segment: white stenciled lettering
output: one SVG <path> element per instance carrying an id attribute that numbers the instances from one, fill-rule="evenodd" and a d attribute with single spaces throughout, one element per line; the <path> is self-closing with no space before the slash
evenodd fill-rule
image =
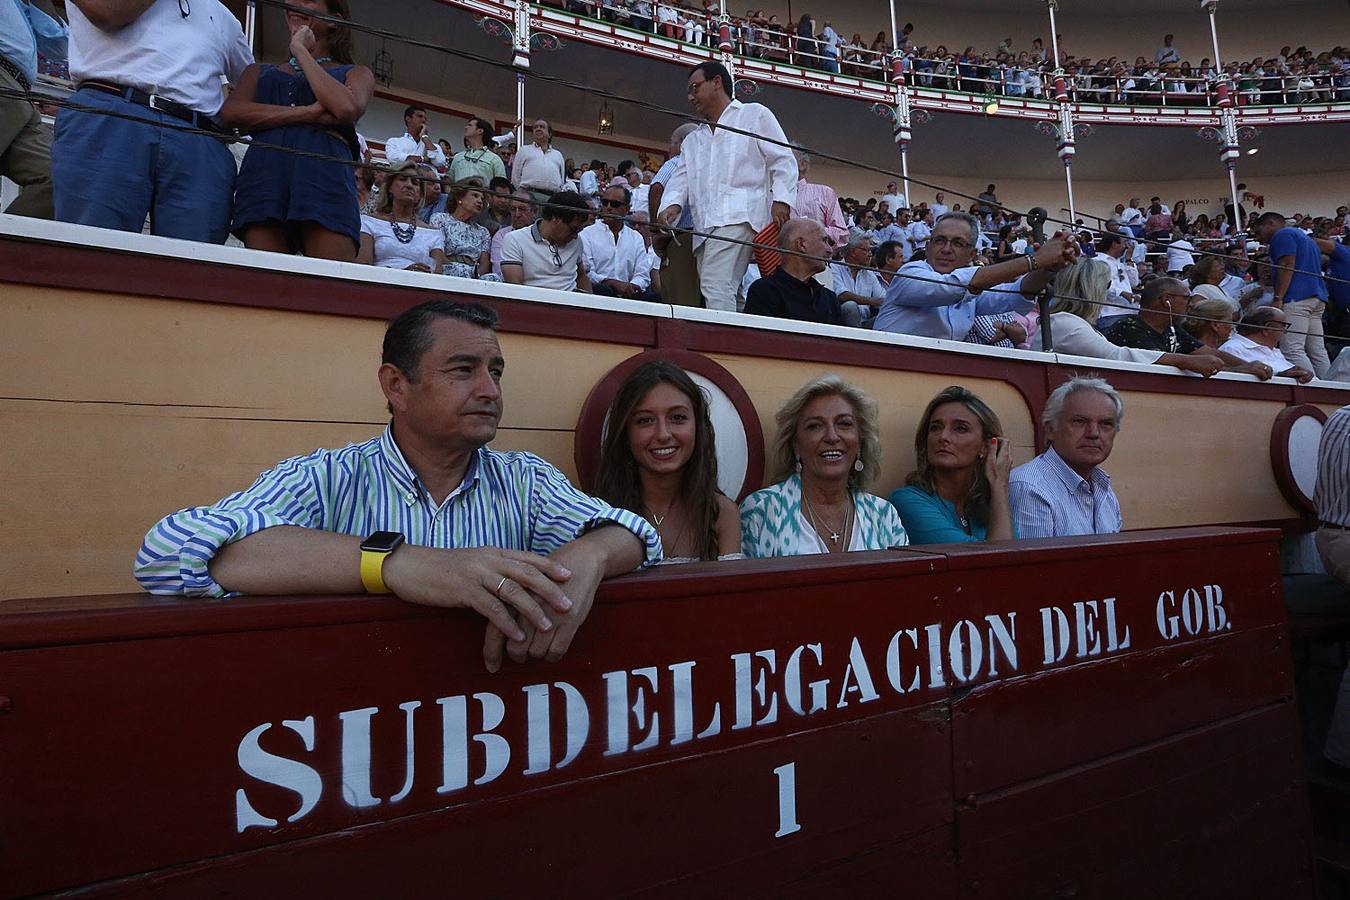
<path id="1" fill-rule="evenodd" d="M 767 682 L 767 676 L 776 672 L 776 653 L 772 649 L 758 651 L 753 654 L 739 653 L 732 655 L 735 679 L 735 720 L 731 730 L 739 730 L 755 725 L 767 725 L 777 721 L 777 694 L 770 691 Z M 757 709 L 767 707 L 763 717 L 755 718 Z"/>
<path id="2" fill-rule="evenodd" d="M 948 638 L 948 655 L 952 674 L 963 684 L 968 683 L 977 676 L 983 661 L 983 647 L 978 627 L 973 622 L 964 619 L 959 621 L 951 631 Z"/>
<path id="3" fill-rule="evenodd" d="M 1179 635 L 1179 617 L 1174 613 L 1168 615 L 1168 610 L 1175 610 L 1176 606 L 1175 593 L 1169 589 L 1160 593 L 1156 608 L 1156 619 L 1160 635 L 1166 640 L 1175 640 Z"/>
<path id="4" fill-rule="evenodd" d="M 307 764 L 263 750 L 259 742 L 261 735 L 271 728 L 271 723 L 263 723 L 250 731 L 243 737 L 237 751 L 237 759 L 242 772 L 256 779 L 295 792 L 300 798 L 300 806 L 286 821 L 293 824 L 311 812 L 321 797 L 323 788 L 322 778 L 316 770 Z M 278 820 L 261 815 L 251 804 L 244 789 L 240 788 L 236 793 L 236 827 L 240 834 L 250 827 L 272 828 L 278 825 Z M 284 720 L 281 725 L 299 735 L 306 751 L 313 752 L 315 744 L 315 724 L 313 715 L 301 720 Z"/>
<path id="5" fill-rule="evenodd" d="M 442 709 L 442 782 L 436 793 L 443 794 L 467 787 L 469 772 L 469 733 L 466 698 L 462 695 L 437 699 Z M 505 706 L 501 698 L 494 693 L 480 692 L 472 695 L 482 709 L 482 730 L 473 735 L 473 740 L 483 746 L 485 755 L 484 773 L 472 782 L 477 786 L 493 781 L 505 771 L 510 759 L 510 746 L 506 739 L 492 732 L 503 722 Z"/>
<path id="6" fill-rule="evenodd" d="M 772 770 L 778 781 L 779 825 L 774 838 L 781 838 L 801 830 L 801 825 L 797 822 L 795 776 L 795 763 L 788 763 Z"/>
<path id="7" fill-rule="evenodd" d="M 1111 652 L 1130 648 L 1130 633 L 1128 623 L 1124 629 L 1123 636 L 1121 635 L 1117 624 L 1115 604 L 1117 598 L 1109 597 L 1102 601 L 1105 613 L 1104 617 L 1107 631 L 1107 651 Z"/>
<path id="8" fill-rule="evenodd" d="M 631 702 L 628 677 L 630 673 L 624 669 L 602 675 L 607 685 L 608 748 L 603 755 L 610 756 L 631 751 L 639 751 L 656 746 L 659 740 L 659 716 L 654 710 L 650 712 L 650 723 L 648 719 L 649 707 L 653 705 L 648 698 L 657 692 L 657 669 L 653 667 L 643 667 L 630 671 L 634 679 L 645 679 L 648 684 L 634 683 Z M 631 744 L 631 725 L 634 721 L 639 731 L 645 731 L 646 735 L 636 744 Z"/>
<path id="9" fill-rule="evenodd" d="M 1211 633 L 1220 631 L 1231 630 L 1232 624 L 1223 605 L 1223 590 L 1218 584 L 1204 586 L 1204 590 L 1208 617 L 1208 629 Z"/>
<path id="10" fill-rule="evenodd" d="M 858 639 L 854 637 L 851 644 L 848 663 L 842 681 L 842 686 L 836 708 L 845 708 L 848 704 L 848 695 L 855 690 L 858 694 L 858 702 L 865 703 L 878 699 L 879 695 L 876 691 Z"/>
<path id="11" fill-rule="evenodd" d="M 720 702 L 714 702 L 713 709 L 708 726 L 694 736 L 695 722 L 693 685 L 693 671 L 696 665 L 693 660 L 669 665 L 673 680 L 672 730 L 671 746 L 685 743 L 695 738 L 702 739 L 716 735 L 721 732 L 720 715 Z"/>
<path id="12" fill-rule="evenodd" d="M 807 709 L 803 707 L 803 679 L 801 669 L 801 661 L 804 651 L 810 650 L 818 667 L 823 664 L 822 648 L 819 643 L 797 646 L 789 656 L 784 668 L 784 699 L 789 708 L 800 717 L 824 710 L 827 704 L 828 679 L 819 679 L 810 683 L 811 707 Z"/>
<path id="13" fill-rule="evenodd" d="M 1042 621 L 1044 656 L 1044 664 L 1049 665 L 1063 661 L 1070 647 L 1070 631 L 1068 618 L 1061 608 L 1054 606 L 1040 608 Z"/>
<path id="14" fill-rule="evenodd" d="M 1016 643 L 1016 612 L 1009 612 L 1006 617 L 1006 623 L 1002 615 L 986 615 L 985 620 L 988 626 L 987 633 L 987 641 L 989 645 L 989 677 L 998 677 L 997 660 L 1000 650 L 1008 666 L 1010 675 L 1018 670 L 1018 655 Z"/>
<path id="15" fill-rule="evenodd" d="M 943 668 L 943 653 L 941 643 L 941 629 L 939 624 L 930 624 L 924 627 L 927 640 L 930 677 L 928 687 L 933 688 L 940 688 L 945 686 L 945 678 Z"/>
<path id="16" fill-rule="evenodd" d="M 527 701 L 527 767 L 522 774 L 538 774 L 548 771 L 552 765 L 552 748 L 550 686 L 546 683 L 523 686 Z M 563 694 L 565 747 L 563 758 L 557 763 L 556 768 L 560 769 L 571 763 L 582 749 L 589 732 L 589 711 L 582 695 L 574 686 L 566 682 L 556 682 L 552 687 Z"/>
<path id="17" fill-rule="evenodd" d="M 338 713 L 342 724 L 341 753 L 342 777 L 342 794 L 345 802 L 356 809 L 378 805 L 382 801 L 371 793 L 370 782 L 371 750 L 370 721 L 378 710 L 376 706 Z"/>
<path id="18" fill-rule="evenodd" d="M 907 686 L 902 683 L 903 674 L 901 670 L 901 650 L 900 643 L 902 636 L 908 638 L 916 654 L 919 648 L 919 637 L 916 629 L 906 629 L 894 633 L 888 645 L 886 657 L 887 674 L 888 680 L 894 690 L 900 693 L 912 692 L 918 690 L 920 686 L 920 668 L 917 662 L 913 663 L 911 670 L 913 674 Z"/>
<path id="19" fill-rule="evenodd" d="M 1187 588 L 1183 593 L 1181 608 L 1183 628 L 1191 636 L 1198 636 L 1204 627 L 1203 610 L 1203 599 L 1201 593 L 1193 588 Z"/>
<path id="20" fill-rule="evenodd" d="M 1079 659 L 1100 655 L 1102 650 L 1101 635 L 1099 625 L 1099 606 L 1096 600 L 1074 602 L 1074 609 L 1076 645 L 1075 657 Z"/>

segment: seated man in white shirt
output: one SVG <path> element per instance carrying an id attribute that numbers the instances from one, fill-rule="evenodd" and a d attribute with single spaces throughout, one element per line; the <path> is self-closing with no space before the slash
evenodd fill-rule
<path id="1" fill-rule="evenodd" d="M 855 229 L 850 232 L 843 249 L 842 261 L 831 264 L 832 278 L 832 289 L 840 303 L 845 325 L 859 326 L 868 323 L 880 307 L 885 295 L 885 289 L 873 271 L 868 268 L 872 262 L 873 240 L 862 231 Z"/>
<path id="2" fill-rule="evenodd" d="M 659 301 L 660 297 L 650 292 L 650 266 L 647 247 L 642 235 L 626 224 L 625 218 L 630 212 L 631 192 L 620 184 L 603 189 L 600 198 L 600 219 L 581 231 L 582 264 L 595 294 L 604 296 Z"/>
<path id="3" fill-rule="evenodd" d="M 1097 320 L 1099 328 L 1105 328 L 1114 319 L 1124 316 L 1138 314 L 1139 302 L 1136 290 L 1140 281 L 1137 267 L 1124 259 L 1130 243 L 1123 234 L 1108 231 L 1098 239 L 1096 258 L 1106 264 L 1111 274 L 1111 284 L 1106 297 L 1107 305 L 1103 307 Z"/>
<path id="4" fill-rule="evenodd" d="M 1277 376 L 1294 378 L 1305 384 L 1314 377 L 1312 373 L 1289 362 L 1279 348 L 1281 339 L 1288 326 L 1288 321 L 1283 310 L 1273 306 L 1262 306 L 1254 310 L 1236 326 L 1236 332 L 1220 347 L 1221 351 L 1244 361 L 1266 363 Z"/>
<path id="5" fill-rule="evenodd" d="M 952 212 L 936 223 L 925 260 L 907 262 L 890 285 L 874 326 L 876 330 L 963 341 L 973 325 L 976 315 L 990 315 L 1008 312 L 1027 312 L 1036 307 L 1033 298 L 1052 280 L 1054 273 L 1076 259 L 1078 250 L 1074 237 L 1058 234 L 1043 244 L 1034 256 L 1019 257 L 986 266 L 972 266 L 978 240 L 979 222 L 970 214 Z"/>
<path id="6" fill-rule="evenodd" d="M 432 137 L 428 126 L 426 110 L 416 105 L 410 105 L 405 110 L 404 117 L 406 132 L 401 136 L 388 138 L 385 145 L 386 160 L 392 168 L 407 160 L 418 162 L 426 162 L 440 169 L 448 165 L 444 151 Z"/>
<path id="7" fill-rule="evenodd" d="M 932 233 L 933 219 L 931 211 L 925 211 L 921 217 L 917 218 L 907 226 L 906 230 L 910 245 L 915 252 L 925 250 Z M 979 236 L 977 228 L 976 240 L 979 244 Z"/>
<path id="8" fill-rule="evenodd" d="M 590 220 L 590 208 L 584 199 L 576 192 L 558 192 L 549 197 L 540 218 L 527 228 L 512 231 L 504 240 L 501 255 L 502 276 L 507 283 L 527 285 L 565 291 L 591 292 L 591 286 L 582 263 L 582 244 L 578 236 Z"/>

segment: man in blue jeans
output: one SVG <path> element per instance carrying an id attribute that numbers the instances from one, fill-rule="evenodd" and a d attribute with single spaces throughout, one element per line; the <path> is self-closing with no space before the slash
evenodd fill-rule
<path id="1" fill-rule="evenodd" d="M 1314 372 L 1318 378 L 1325 378 L 1331 364 L 1325 346 L 1322 318 L 1328 298 L 1327 287 L 1321 273 L 1321 254 L 1316 242 L 1298 227 L 1286 227 L 1286 218 L 1279 213 L 1268 212 L 1259 217 L 1251 233 L 1256 240 L 1269 245 L 1270 262 L 1274 269 L 1274 293 L 1271 305 L 1283 309 L 1290 324 L 1281 341 L 1280 349 L 1292 364 Z"/>
<path id="2" fill-rule="evenodd" d="M 223 134 L 214 119 L 224 101 L 223 80 L 236 81 L 253 57 L 238 20 L 219 0 L 74 0 L 66 6 L 70 17 L 70 72 L 78 87 L 70 102 L 85 109 L 62 109 L 57 119 L 52 153 L 56 219 L 138 233 L 149 213 L 153 234 L 221 244 L 228 236 L 236 168 L 234 157 L 221 137 L 178 130 L 190 127 Z"/>

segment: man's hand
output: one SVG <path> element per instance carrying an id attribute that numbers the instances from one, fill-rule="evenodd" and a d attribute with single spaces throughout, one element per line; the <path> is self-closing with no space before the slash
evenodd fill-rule
<path id="1" fill-rule="evenodd" d="M 1000 327 L 1004 336 L 1015 344 L 1021 344 L 1027 340 L 1027 333 L 1025 328 L 1017 321 L 1003 322 Z"/>
<path id="2" fill-rule="evenodd" d="M 404 545 L 385 560 L 383 574 L 386 585 L 402 600 L 429 606 L 472 609 L 488 619 L 488 635 L 505 635 L 522 642 L 536 633 L 547 636 L 555 627 L 544 606 L 561 618 L 574 610 L 574 604 L 559 585 L 570 582 L 575 577 L 562 560 L 522 551 L 487 548 L 448 550 Z M 494 658 L 487 654 L 485 645 L 485 664 L 494 673 L 500 665 L 500 646 Z M 587 595 L 586 610 L 595 590 L 592 584 Z"/>
<path id="3" fill-rule="evenodd" d="M 1206 354 L 1183 355 L 1175 364 L 1180 369 L 1197 373 L 1207 378 L 1215 374 L 1222 369 L 1224 364 L 1221 358 Z"/>
<path id="4" fill-rule="evenodd" d="M 1298 366 L 1294 366 L 1284 371 L 1277 373 L 1282 377 L 1288 377 L 1296 379 L 1301 383 L 1306 383 L 1310 381 L 1315 377 L 1313 372 L 1311 372 Z"/>
<path id="5" fill-rule="evenodd" d="M 779 201 L 772 202 L 771 215 L 772 221 L 781 227 L 791 218 L 791 208 L 787 203 Z"/>
<path id="6" fill-rule="evenodd" d="M 680 218 L 682 207 L 678 205 L 671 205 L 662 210 L 658 217 L 659 224 L 666 226 L 673 226 Z"/>
<path id="7" fill-rule="evenodd" d="M 1057 232 L 1052 238 L 1044 243 L 1034 254 L 1036 268 L 1051 271 L 1058 271 L 1073 263 L 1079 254 L 1077 240 L 1074 235 L 1064 232 Z"/>

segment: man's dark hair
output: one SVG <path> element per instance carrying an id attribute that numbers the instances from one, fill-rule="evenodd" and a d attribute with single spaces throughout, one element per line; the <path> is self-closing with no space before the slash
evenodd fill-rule
<path id="1" fill-rule="evenodd" d="M 897 248 L 901 247 L 900 242 L 892 240 L 886 240 L 876 247 L 873 253 L 873 266 L 877 268 L 883 268 L 886 262 L 894 253 Z"/>
<path id="2" fill-rule="evenodd" d="M 589 168 L 593 171 L 603 170 L 606 164 L 601 160 L 597 159 L 593 159 L 590 163 Z"/>
<path id="3" fill-rule="evenodd" d="M 416 112 L 426 112 L 425 108 L 417 105 L 410 105 L 406 107 L 403 115 L 405 120 L 412 116 Z"/>
<path id="4" fill-rule="evenodd" d="M 1267 212 L 1258 217 L 1254 227 L 1259 226 L 1265 223 L 1270 222 L 1276 223 L 1282 227 L 1287 223 L 1286 217 L 1281 213 L 1273 212 Z"/>
<path id="5" fill-rule="evenodd" d="M 1237 330 L 1240 335 L 1247 336 L 1266 329 L 1271 323 L 1279 312 L 1273 306 L 1260 306 L 1243 318 L 1237 326 Z"/>
<path id="6" fill-rule="evenodd" d="M 494 125 L 485 119 L 480 117 L 474 117 L 469 120 L 482 131 L 482 138 L 485 147 L 491 148 L 495 130 Z"/>
<path id="7" fill-rule="evenodd" d="M 624 177 L 635 164 L 633 160 L 623 160 L 618 165 L 616 172 L 617 176 Z"/>
<path id="8" fill-rule="evenodd" d="M 1126 240 L 1124 236 L 1117 232 L 1106 232 L 1102 234 L 1097 243 L 1097 250 L 1104 253 L 1109 252 L 1117 243 L 1122 243 Z"/>
<path id="9" fill-rule="evenodd" d="M 489 183 L 489 189 L 495 194 L 503 195 L 513 193 L 514 187 L 510 180 L 503 176 L 494 176 Z"/>
<path id="10" fill-rule="evenodd" d="M 603 194 L 611 190 L 619 190 L 623 192 L 623 198 L 625 205 L 631 204 L 631 191 L 625 186 L 615 184 L 617 185 L 609 185 L 602 189 L 601 194 Z"/>
<path id="11" fill-rule="evenodd" d="M 561 191 L 553 194 L 549 197 L 540 215 L 541 219 L 553 219 L 562 221 L 568 225 L 590 216 L 591 210 L 585 199 L 575 191 Z"/>
<path id="12" fill-rule="evenodd" d="M 729 98 L 733 97 L 733 80 L 726 67 L 715 61 L 706 61 L 697 65 L 690 70 L 690 76 L 695 72 L 701 72 L 707 80 L 711 80 L 715 77 L 720 78 L 725 95 Z"/>
<path id="13" fill-rule="evenodd" d="M 495 331 L 498 324 L 498 314 L 492 309 L 479 303 L 461 303 L 445 300 L 431 300 L 410 308 L 390 321 L 383 341 L 382 362 L 396 367 L 412 381 L 418 381 L 421 360 L 433 341 L 428 329 L 432 322 L 441 318 L 451 318 L 479 327 Z"/>

